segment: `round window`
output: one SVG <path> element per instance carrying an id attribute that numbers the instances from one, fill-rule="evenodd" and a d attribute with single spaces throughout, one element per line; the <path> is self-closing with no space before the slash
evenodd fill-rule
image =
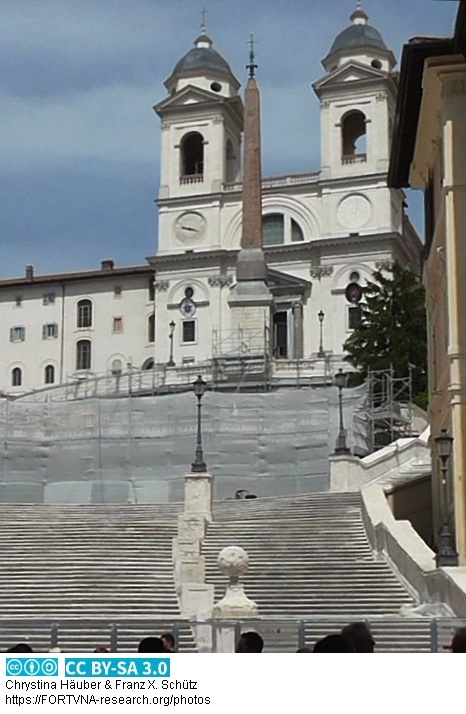
<path id="1" fill-rule="evenodd" d="M 380 60 L 376 59 L 374 59 L 373 61 L 372 59 L 371 66 L 374 68 L 379 70 L 382 69 L 382 64 Z"/>
<path id="2" fill-rule="evenodd" d="M 360 275 L 359 272 L 355 271 L 353 271 L 350 275 L 350 282 L 358 283 L 360 279 Z"/>
<path id="3" fill-rule="evenodd" d="M 194 291 L 192 287 L 190 286 L 185 289 L 184 294 L 187 299 L 191 299 L 193 297 L 194 293 Z"/>
<path id="4" fill-rule="evenodd" d="M 216 82 L 212 82 L 210 86 L 211 90 L 218 93 L 219 92 L 222 90 L 222 86 L 220 83 Z"/>

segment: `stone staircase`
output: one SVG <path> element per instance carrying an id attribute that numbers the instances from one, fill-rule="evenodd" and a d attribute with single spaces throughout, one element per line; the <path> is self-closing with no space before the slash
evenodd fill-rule
<path id="1" fill-rule="evenodd" d="M 242 546 L 249 553 L 250 569 L 244 580 L 246 594 L 258 604 L 261 616 L 275 619 L 258 624 L 271 651 L 294 651 L 298 644 L 299 621 L 306 621 L 302 626 L 307 644 L 312 644 L 322 636 L 337 631 L 351 620 L 370 620 L 379 652 L 399 652 L 430 651 L 430 620 L 400 618 L 401 607 L 417 604 L 387 563 L 374 558 L 366 537 L 361 517 L 361 502 L 359 493 L 321 493 L 294 497 L 266 498 L 218 503 L 214 509 L 214 522 L 210 527 L 204 545 L 207 581 L 215 585 L 216 601 L 224 595 L 226 579 L 218 570 L 216 560 L 220 549 L 230 545 Z"/>
<path id="2" fill-rule="evenodd" d="M 0 650 L 26 638 L 35 650 L 47 650 L 50 646 L 50 627 L 58 622 L 58 645 L 66 651 L 92 651 L 98 645 L 109 646 L 111 623 L 118 623 L 118 650 L 134 652 L 141 637 L 173 630 L 175 624 L 179 627 L 180 647 L 184 651 L 195 650 L 191 628 L 181 617 L 174 586 L 171 553 L 172 538 L 176 535 L 176 516 L 182 508 L 181 504 L 127 506 L 70 506 L 0 505 Z"/>
<path id="3" fill-rule="evenodd" d="M 58 645 L 65 651 L 91 652 L 98 645 L 109 646 L 111 624 L 118 625 L 118 651 L 135 651 L 137 642 L 144 636 L 178 628 L 181 651 L 195 651 L 193 634 L 188 622 L 181 617 L 173 580 L 171 542 L 176 533 L 176 518 L 183 504 L 86 506 L 0 505 L 0 651 L 20 640 L 28 640 L 36 651 L 49 650 L 51 626 L 58 625 Z M 246 594 L 257 602 L 265 620 L 258 624 L 265 637 L 269 651 L 295 651 L 300 637 L 310 645 L 323 635 L 337 631 L 352 618 L 370 620 L 380 651 L 430 651 L 430 620 L 400 618 L 400 607 L 417 604 L 385 561 L 374 559 L 363 529 L 359 493 L 322 493 L 303 496 L 220 502 L 214 505 L 214 518 L 205 542 L 207 581 L 215 584 L 217 601 L 223 595 L 225 580 L 215 565 L 219 551 L 227 545 L 240 545 L 248 551 L 252 568 L 245 579 Z"/>

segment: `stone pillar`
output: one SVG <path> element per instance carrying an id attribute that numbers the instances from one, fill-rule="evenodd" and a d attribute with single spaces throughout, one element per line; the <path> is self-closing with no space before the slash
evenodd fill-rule
<path id="1" fill-rule="evenodd" d="M 235 651 L 235 620 L 257 619 L 259 615 L 258 605 L 246 596 L 243 585 L 239 581 L 240 577 L 247 572 L 249 565 L 248 553 L 240 547 L 231 546 L 223 549 L 218 556 L 218 564 L 221 572 L 229 577 L 229 583 L 224 597 L 213 606 L 212 617 L 215 621 L 214 626 L 214 652 L 231 653 Z"/>
<path id="2" fill-rule="evenodd" d="M 207 472 L 195 473 L 191 472 L 185 475 L 185 490 L 184 513 L 178 517 L 178 534 L 173 543 L 173 556 L 175 585 L 180 602 L 180 608 L 183 615 L 187 617 L 195 617 L 199 619 L 209 619 L 212 611 L 214 592 L 213 585 L 205 585 L 205 560 L 202 554 L 202 546 L 208 525 L 212 519 L 213 475 Z"/>
<path id="3" fill-rule="evenodd" d="M 304 345 L 303 322 L 303 303 L 300 301 L 296 301 L 292 303 L 293 326 L 293 359 L 303 359 Z"/>
<path id="4" fill-rule="evenodd" d="M 185 475 L 185 487 L 184 514 L 194 517 L 204 517 L 208 522 L 212 521 L 213 475 L 207 472 L 193 473 L 192 472 Z"/>

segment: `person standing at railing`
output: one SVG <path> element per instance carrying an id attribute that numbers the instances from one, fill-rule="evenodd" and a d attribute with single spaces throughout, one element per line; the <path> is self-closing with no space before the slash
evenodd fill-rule
<path id="1" fill-rule="evenodd" d="M 454 635 L 450 646 L 451 652 L 456 653 L 466 653 L 466 626 L 457 630 Z"/>

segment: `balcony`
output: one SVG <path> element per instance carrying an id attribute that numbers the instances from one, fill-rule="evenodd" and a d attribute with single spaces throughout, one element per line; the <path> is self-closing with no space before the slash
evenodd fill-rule
<path id="1" fill-rule="evenodd" d="M 366 153 L 360 153 L 358 154 L 342 155 L 341 159 L 343 165 L 350 164 L 364 163 L 367 161 L 367 157 Z"/>
<path id="2" fill-rule="evenodd" d="M 204 178 L 203 174 L 191 174 L 193 175 L 188 175 L 180 176 L 180 184 L 185 185 L 183 184 L 187 184 L 202 183 Z"/>

